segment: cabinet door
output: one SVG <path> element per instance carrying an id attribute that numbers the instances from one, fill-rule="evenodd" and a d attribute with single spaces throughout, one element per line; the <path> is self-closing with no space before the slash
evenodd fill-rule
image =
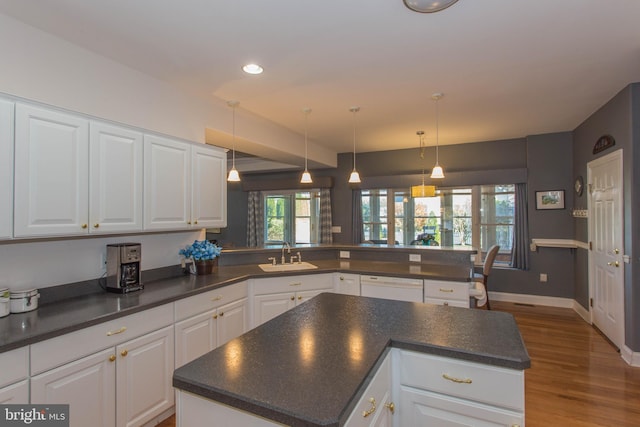
<path id="1" fill-rule="evenodd" d="M 142 183 L 143 153 L 142 134 L 128 129 L 99 122 L 90 122 L 90 203 L 89 207 L 90 233 L 102 233 L 126 231 L 142 231 Z"/>
<path id="2" fill-rule="evenodd" d="M 12 238 L 13 231 L 13 147 L 14 103 L 0 99 L 0 239 Z"/>
<path id="3" fill-rule="evenodd" d="M 217 311 L 218 316 L 216 320 L 217 326 L 217 338 L 218 336 L 217 346 L 220 346 L 244 333 L 248 330 L 248 306 L 247 299 L 245 298 L 220 307 Z"/>
<path id="4" fill-rule="evenodd" d="M 31 378 L 31 404 L 70 404 L 70 427 L 98 426 L 109 427 L 115 426 L 115 372 L 116 368 L 114 352 L 112 348 L 81 359 L 43 373 Z"/>
<path id="5" fill-rule="evenodd" d="M 75 235 L 87 233 L 88 222 L 88 121 L 80 117 L 24 104 L 17 103 L 15 113 L 15 182 L 14 233 L 15 237 L 54 235 Z"/>
<path id="6" fill-rule="evenodd" d="M 25 379 L 25 380 L 19 382 L 2 388 L 0 388 L 0 404 L 4 405 L 7 404 L 29 404 L 29 381 Z"/>
<path id="7" fill-rule="evenodd" d="M 172 387 L 172 377 L 174 366 L 173 356 L 174 352 L 173 325 L 117 346 L 116 351 L 118 356 L 116 376 L 117 416 L 117 427 L 137 426 L 149 421 L 164 411 L 172 407 L 174 402 L 174 391 Z"/>
<path id="8" fill-rule="evenodd" d="M 189 227 L 190 219 L 190 154 L 190 145 L 183 142 L 150 135 L 144 135 L 144 229 L 148 230 L 167 229 L 184 229 Z"/>
<path id="9" fill-rule="evenodd" d="M 175 337 L 176 353 L 175 367 L 177 368 L 195 359 L 212 350 L 216 347 L 218 341 L 217 334 L 217 326 L 213 316 L 217 316 L 217 311 L 214 309 L 179 322 L 175 326 Z"/>
<path id="10" fill-rule="evenodd" d="M 256 295 L 254 298 L 254 327 L 266 322 L 294 307 L 295 307 L 295 295 L 292 291 L 285 293 L 280 293 L 260 295 Z"/>
<path id="11" fill-rule="evenodd" d="M 344 427 L 359 427 L 380 426 L 391 427 L 392 423 L 391 412 L 388 405 L 390 405 L 391 375 L 391 358 L 388 354 L 385 359 L 355 406 Z M 406 424 L 399 424 L 403 426 Z M 411 424 L 417 426 L 418 424 Z"/>
<path id="12" fill-rule="evenodd" d="M 356 274 L 334 273 L 334 286 L 335 292 L 343 294 L 360 296 L 360 276 Z"/>
<path id="13" fill-rule="evenodd" d="M 479 427 L 508 427 L 524 425 L 524 418 L 523 414 L 453 398 L 447 396 L 402 386 L 400 392 L 398 416 L 400 426 L 429 426 L 466 427 L 470 426 Z"/>
<path id="14" fill-rule="evenodd" d="M 306 301 L 312 298 L 321 293 L 325 292 L 329 292 L 332 290 L 330 289 L 326 289 L 324 290 L 316 290 L 302 291 L 296 292 L 295 301 L 296 299 L 296 305 L 297 305 Z"/>
<path id="15" fill-rule="evenodd" d="M 192 151 L 191 212 L 191 219 L 192 225 L 202 228 L 211 227 L 227 227 L 227 214 L 226 152 L 201 144 L 191 146 Z"/>

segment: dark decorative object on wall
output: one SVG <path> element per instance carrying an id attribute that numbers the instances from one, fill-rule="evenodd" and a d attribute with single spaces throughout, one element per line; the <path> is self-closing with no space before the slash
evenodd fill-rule
<path id="1" fill-rule="evenodd" d="M 593 154 L 596 154 L 601 152 L 614 146 L 615 144 L 615 139 L 610 135 L 603 135 L 598 139 L 593 148 Z"/>

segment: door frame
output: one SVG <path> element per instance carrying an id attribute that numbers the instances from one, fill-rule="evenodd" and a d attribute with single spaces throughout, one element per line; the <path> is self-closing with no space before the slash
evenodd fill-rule
<path id="1" fill-rule="evenodd" d="M 612 161 L 616 161 L 618 165 L 618 180 L 620 185 L 617 195 L 617 202 L 620 207 L 617 220 L 620 221 L 621 250 L 620 259 L 624 259 L 625 236 L 624 229 L 624 173 L 623 150 L 622 148 L 611 153 L 591 161 L 587 163 L 587 184 L 588 235 L 589 247 L 591 248 L 594 237 L 594 209 L 592 201 L 592 168 L 601 164 Z M 590 248 L 588 256 L 589 308 L 589 316 L 591 324 L 594 325 L 594 310 L 592 302 L 594 297 L 594 282 L 595 278 L 594 269 L 594 253 Z M 622 298 L 621 329 L 622 341 L 620 345 L 621 353 L 625 343 L 625 333 L 626 329 L 625 324 L 625 285 L 624 262 L 622 262 Z"/>

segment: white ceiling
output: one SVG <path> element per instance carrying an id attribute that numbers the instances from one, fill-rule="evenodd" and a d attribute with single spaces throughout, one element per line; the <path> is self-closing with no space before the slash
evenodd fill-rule
<path id="1" fill-rule="evenodd" d="M 240 107 L 301 134 L 304 130 L 304 106 L 314 109 L 309 118 L 309 140 L 341 153 L 352 150 L 352 106 L 362 107 L 357 116 L 357 152 L 417 147 L 416 130 L 426 130 L 427 145 L 435 145 L 435 105 L 430 96 L 436 91 L 446 94 L 440 102 L 440 145 L 523 137 L 527 135 L 572 130 L 629 83 L 640 81 L 640 0 L 461 0 L 448 9 L 431 15 L 412 12 L 399 0 L 333 0 L 311 1 L 289 0 L 0 0 L 1 12 L 195 94 L 240 101 Z M 266 70 L 261 76 L 248 76 L 240 68 L 249 61 L 259 62 Z"/>

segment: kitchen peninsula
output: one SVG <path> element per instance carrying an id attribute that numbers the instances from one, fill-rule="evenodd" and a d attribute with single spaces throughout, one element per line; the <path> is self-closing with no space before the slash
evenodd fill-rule
<path id="1" fill-rule="evenodd" d="M 506 425 L 524 424 L 524 369 L 530 367 L 530 360 L 513 317 L 509 314 L 335 294 L 324 293 L 214 350 L 174 371 L 173 385 L 178 389 L 177 426 L 197 427 L 215 419 L 223 425 L 269 426 L 273 425 L 314 426 L 370 425 L 359 423 L 363 417 L 398 416 L 404 425 L 417 425 L 412 413 L 436 406 L 456 416 L 477 416 L 469 419 L 501 421 Z M 386 382 L 381 388 L 388 390 L 376 401 L 375 387 L 381 368 Z M 432 390 L 421 391 L 422 378 Z"/>

